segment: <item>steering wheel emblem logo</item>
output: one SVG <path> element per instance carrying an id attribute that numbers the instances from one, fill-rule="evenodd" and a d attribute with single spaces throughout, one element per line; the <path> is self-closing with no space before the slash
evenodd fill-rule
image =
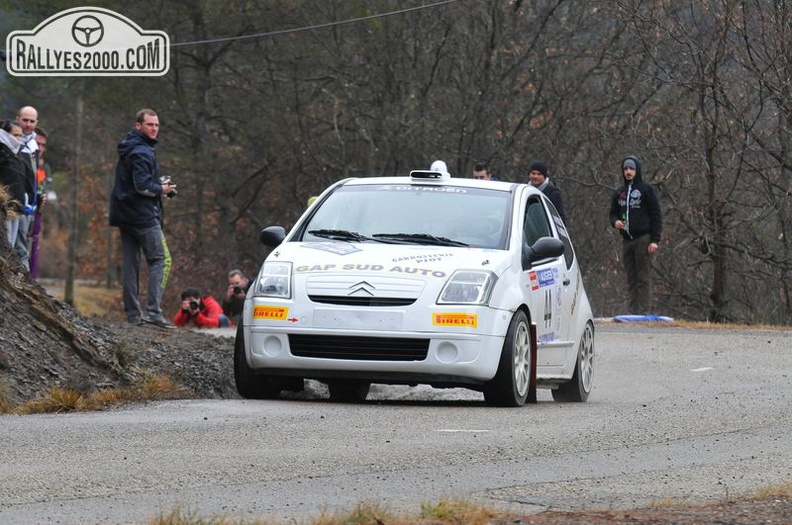
<path id="1" fill-rule="evenodd" d="M 104 35 L 104 26 L 98 18 L 90 15 L 79 17 L 73 24 L 71 30 L 74 41 L 84 47 L 92 47 L 98 44 L 102 39 Z"/>
<path id="2" fill-rule="evenodd" d="M 31 30 L 12 31 L 6 39 L 5 66 L 13 76 L 163 76 L 168 72 L 170 63 L 169 37 L 164 31 L 143 29 L 138 24 L 121 14 L 104 8 L 87 6 L 67 9 L 51 16 Z"/>

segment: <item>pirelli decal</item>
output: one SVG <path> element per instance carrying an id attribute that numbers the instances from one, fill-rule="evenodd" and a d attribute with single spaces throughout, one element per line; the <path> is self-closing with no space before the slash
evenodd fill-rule
<path id="1" fill-rule="evenodd" d="M 477 328 L 477 315 L 464 313 L 435 313 L 433 316 L 433 326 L 451 326 L 462 327 Z"/>
<path id="2" fill-rule="evenodd" d="M 254 306 L 253 313 L 253 318 L 256 319 L 282 320 L 286 320 L 288 315 L 288 307 L 268 306 Z"/>

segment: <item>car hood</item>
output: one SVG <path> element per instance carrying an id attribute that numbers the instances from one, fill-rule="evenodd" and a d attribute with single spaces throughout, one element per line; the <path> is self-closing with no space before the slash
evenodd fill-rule
<path id="1" fill-rule="evenodd" d="M 509 252 L 502 250 L 435 246 L 371 243 L 359 243 L 329 241 L 325 242 L 285 242 L 275 249 L 268 259 L 293 263 L 294 274 L 332 273 L 337 274 L 376 274 L 386 277 L 409 277 L 443 281 L 457 269 L 490 270 L 499 276 L 507 269 L 510 263 Z"/>

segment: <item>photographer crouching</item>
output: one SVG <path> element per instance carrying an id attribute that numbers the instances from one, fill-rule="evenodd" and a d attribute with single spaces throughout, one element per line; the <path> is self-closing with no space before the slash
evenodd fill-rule
<path id="1" fill-rule="evenodd" d="M 228 274 L 228 285 L 226 293 L 222 303 L 222 309 L 224 314 L 231 320 L 236 321 L 243 310 L 247 292 L 252 284 L 240 269 L 233 269 Z"/>
<path id="2" fill-rule="evenodd" d="M 183 290 L 180 297 L 182 301 L 180 310 L 176 313 L 173 319 L 174 324 L 178 327 L 183 327 L 190 324 L 198 328 L 217 328 L 233 326 L 228 317 L 224 315 L 221 306 L 214 297 L 208 294 L 203 296 L 199 290 L 191 288 Z"/>

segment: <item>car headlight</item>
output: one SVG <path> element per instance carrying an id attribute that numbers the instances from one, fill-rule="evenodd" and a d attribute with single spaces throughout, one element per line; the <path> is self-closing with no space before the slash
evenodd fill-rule
<path id="1" fill-rule="evenodd" d="M 265 262 L 258 276 L 254 289 L 254 296 L 275 297 L 285 299 L 291 299 L 291 276 L 292 264 L 285 262 Z"/>
<path id="2" fill-rule="evenodd" d="M 489 271 L 463 270 L 458 270 L 448 280 L 442 290 L 438 299 L 438 304 L 465 304 L 486 305 L 489 301 L 492 291 L 497 280 L 496 275 Z"/>

